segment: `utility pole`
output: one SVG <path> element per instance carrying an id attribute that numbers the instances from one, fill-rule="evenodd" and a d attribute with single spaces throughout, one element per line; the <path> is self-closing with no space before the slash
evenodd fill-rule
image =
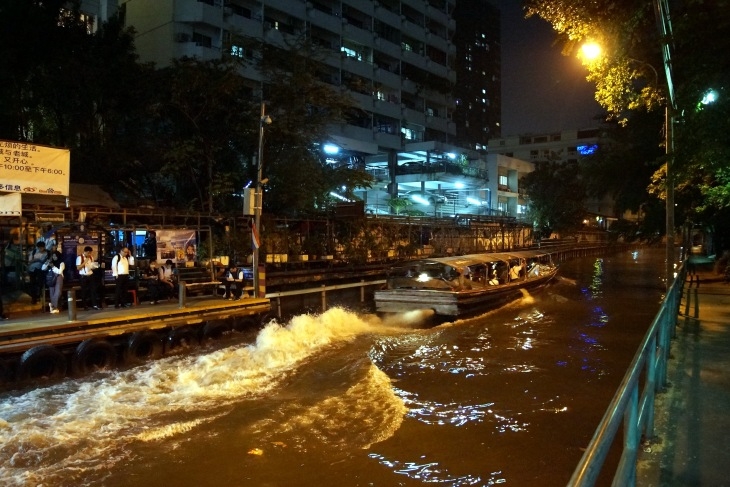
<path id="1" fill-rule="evenodd" d="M 257 170 L 257 175 L 254 202 L 254 235 L 259 239 L 261 234 L 260 227 L 263 197 L 263 186 L 267 180 L 262 180 L 264 125 L 272 124 L 271 118 L 265 114 L 265 102 L 262 101 L 259 123 L 259 132 Z M 265 297 L 260 295 L 259 288 L 259 263 L 260 256 L 258 244 L 254 244 L 252 264 L 253 264 L 254 290 L 254 295 L 256 298 Z"/>

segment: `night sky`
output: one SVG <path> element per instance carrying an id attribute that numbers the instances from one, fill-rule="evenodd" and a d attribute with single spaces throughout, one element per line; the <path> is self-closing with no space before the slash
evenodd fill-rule
<path id="1" fill-rule="evenodd" d="M 599 122 L 593 118 L 603 111 L 594 99 L 594 86 L 585 79 L 586 73 L 578 58 L 561 56 L 560 46 L 553 45 L 556 35 L 547 22 L 537 18 L 524 19 L 519 0 L 491 0 L 502 12 L 502 136 L 535 133 L 558 132 L 562 130 L 596 127 Z"/>

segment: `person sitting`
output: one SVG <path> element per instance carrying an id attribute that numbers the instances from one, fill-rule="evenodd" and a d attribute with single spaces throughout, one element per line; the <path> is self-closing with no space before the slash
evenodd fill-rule
<path id="1" fill-rule="evenodd" d="M 174 298 L 177 293 L 177 277 L 172 259 L 167 259 L 164 266 L 160 267 L 159 274 L 159 281 L 162 291 L 160 295 L 161 297 Z"/>
<path id="2" fill-rule="evenodd" d="M 511 267 L 509 276 L 511 281 L 517 280 L 520 278 L 520 274 L 522 269 L 522 265 L 521 264 L 517 264 Z"/>
<path id="3" fill-rule="evenodd" d="M 151 302 L 150 304 L 157 304 L 164 292 L 167 291 L 160 282 L 160 277 L 159 275 L 160 271 L 157 265 L 157 261 L 153 258 L 149 263 L 149 267 L 143 271 L 143 277 L 146 281 L 146 285 L 148 290 L 148 296 Z"/>
<path id="4" fill-rule="evenodd" d="M 498 285 L 499 283 L 499 279 L 498 279 L 496 270 L 493 270 L 489 281 L 488 282 L 489 285 Z"/>
<path id="5" fill-rule="evenodd" d="M 240 299 L 243 289 L 244 275 L 243 268 L 238 268 L 235 264 L 231 264 L 223 276 L 222 282 L 225 288 L 225 293 L 223 299 L 234 300 Z M 234 290 L 231 289 L 235 286 Z"/>

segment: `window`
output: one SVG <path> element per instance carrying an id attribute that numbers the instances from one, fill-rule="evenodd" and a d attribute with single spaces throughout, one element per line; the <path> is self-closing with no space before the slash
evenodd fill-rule
<path id="1" fill-rule="evenodd" d="M 407 128 L 403 127 L 405 128 L 401 128 L 401 132 L 406 140 L 416 140 L 417 138 L 417 132 L 411 129 Z"/>
<path id="2" fill-rule="evenodd" d="M 499 175 L 499 180 L 498 184 L 500 185 L 507 186 L 508 184 L 508 177 L 505 175 Z"/>
<path id="3" fill-rule="evenodd" d="M 356 58 L 358 61 L 362 61 L 362 54 L 354 50 L 354 49 L 343 46 L 341 48 L 341 52 L 342 52 L 348 57 Z"/>
<path id="4" fill-rule="evenodd" d="M 196 43 L 196 45 L 209 48 L 212 47 L 212 38 L 208 36 L 203 35 L 199 33 L 193 33 L 192 40 L 192 41 Z"/>

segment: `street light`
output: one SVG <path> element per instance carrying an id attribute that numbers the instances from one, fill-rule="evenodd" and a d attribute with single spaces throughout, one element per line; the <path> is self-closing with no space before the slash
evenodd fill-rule
<path id="1" fill-rule="evenodd" d="M 253 266 L 254 288 L 254 295 L 256 298 L 265 297 L 260 295 L 259 280 L 259 262 L 260 230 L 260 224 L 262 208 L 263 194 L 263 186 L 268 180 L 262 179 L 263 154 L 263 148 L 264 126 L 272 123 L 272 119 L 265 113 L 265 102 L 261 102 L 261 107 L 258 148 L 257 169 L 257 175 L 255 193 L 253 238 L 254 242 L 253 257 L 252 262 Z"/>
<path id="2" fill-rule="evenodd" d="M 675 105 L 674 89 L 672 81 L 668 46 L 666 39 L 663 48 L 668 100 L 665 104 L 665 145 L 666 163 L 665 167 L 666 191 L 665 207 L 666 217 L 665 225 L 666 253 L 666 266 L 665 273 L 667 290 L 671 285 L 674 279 L 674 232 L 675 228 L 674 207 L 674 186 L 672 165 L 673 149 L 673 136 Z M 665 35 L 671 34 L 671 25 L 669 25 L 668 14 L 665 13 L 668 8 L 663 0 L 654 0 L 659 22 L 659 31 Z M 595 61 L 601 54 L 601 48 L 597 43 L 588 42 L 581 47 L 581 54 L 584 64 L 589 64 Z M 654 65 L 632 58 L 624 58 L 630 62 L 634 62 L 651 69 L 655 79 L 655 87 L 659 82 L 659 75 Z M 666 15 L 666 26 L 663 18 Z"/>

